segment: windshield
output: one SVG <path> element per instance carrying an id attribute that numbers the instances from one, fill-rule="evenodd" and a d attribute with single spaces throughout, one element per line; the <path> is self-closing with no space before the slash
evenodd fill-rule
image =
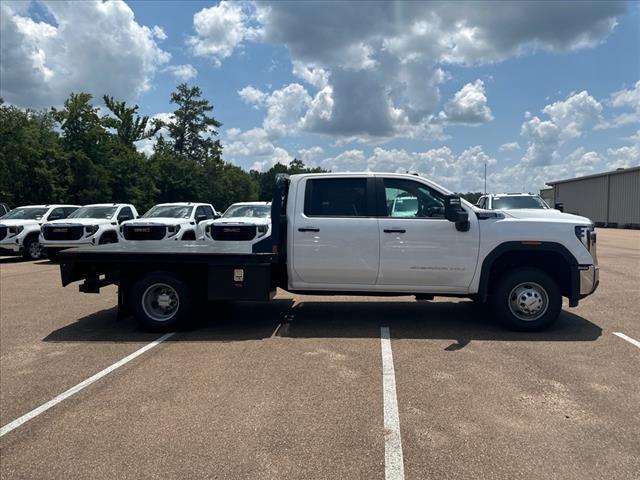
<path id="1" fill-rule="evenodd" d="M 190 206 L 168 205 L 158 205 L 153 207 L 142 216 L 145 218 L 158 218 L 162 217 L 167 218 L 189 218 L 194 207 Z"/>
<path id="2" fill-rule="evenodd" d="M 549 208 L 543 200 L 536 196 L 507 196 L 503 197 L 493 197 L 492 209 L 545 209 Z"/>
<path id="3" fill-rule="evenodd" d="M 70 214 L 68 218 L 80 218 L 103 219 L 111 219 L 118 207 L 111 206 L 107 207 L 108 206 L 87 206 L 81 208 Z"/>
<path id="4" fill-rule="evenodd" d="M 20 207 L 13 210 L 0 218 L 5 219 L 13 219 L 36 220 L 40 220 L 45 214 L 49 210 L 48 208 L 30 207 Z"/>
<path id="5" fill-rule="evenodd" d="M 270 218 L 271 207 L 268 205 L 233 205 L 226 210 L 222 218 L 239 217 Z"/>

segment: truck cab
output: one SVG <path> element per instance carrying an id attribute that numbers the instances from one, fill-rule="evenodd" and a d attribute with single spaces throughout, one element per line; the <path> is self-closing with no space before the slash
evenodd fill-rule
<path id="1" fill-rule="evenodd" d="M 118 283 L 120 306 L 130 309 L 145 328 L 170 330 L 189 317 L 189 310 L 201 300 L 269 300 L 279 287 L 290 292 L 321 295 L 413 295 L 424 300 L 436 296 L 472 298 L 477 304 L 490 303 L 496 317 L 509 328 L 526 331 L 544 330 L 557 320 L 565 296 L 571 307 L 595 291 L 599 280 L 594 226 L 588 219 L 551 210 L 519 211 L 489 211 L 477 208 L 441 186 L 419 176 L 390 173 L 315 173 L 277 177 L 272 204 L 270 233 L 252 245 L 225 246 L 223 242 L 188 242 L 172 245 L 180 248 L 111 246 L 97 247 L 92 251 L 70 250 L 61 268 L 64 285 L 84 278 L 83 291 L 96 292 L 105 284 Z"/>
<path id="2" fill-rule="evenodd" d="M 79 205 L 49 204 L 47 205 L 36 205 L 17 207 L 0 218 L 0 252 L 7 254 L 21 254 L 26 260 L 37 260 L 43 256 L 43 251 L 39 239 L 42 225 L 47 222 L 64 219 L 78 209 Z"/>

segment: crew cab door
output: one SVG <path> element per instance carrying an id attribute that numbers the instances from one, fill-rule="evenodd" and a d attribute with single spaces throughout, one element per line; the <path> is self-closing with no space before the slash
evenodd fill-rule
<path id="1" fill-rule="evenodd" d="M 379 176 L 376 181 L 379 216 L 380 252 L 380 269 L 377 284 L 393 287 L 400 285 L 415 287 L 415 291 L 429 291 L 431 287 L 442 287 L 441 290 L 462 291 L 470 285 L 476 267 L 479 245 L 478 223 L 475 215 L 470 215 L 471 228 L 467 232 L 458 231 L 455 224 L 444 218 L 445 196 L 424 182 L 404 178 Z"/>
<path id="2" fill-rule="evenodd" d="M 375 285 L 379 263 L 379 236 L 378 221 L 374 214 L 374 176 L 352 176 L 332 177 L 310 177 L 302 180 L 297 191 L 293 225 L 290 231 L 292 240 L 290 256 L 292 271 L 290 278 L 291 285 L 300 288 L 315 288 L 326 289 L 333 285 Z"/>

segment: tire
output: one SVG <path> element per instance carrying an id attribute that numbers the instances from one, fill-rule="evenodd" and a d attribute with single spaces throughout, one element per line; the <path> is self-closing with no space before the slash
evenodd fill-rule
<path id="1" fill-rule="evenodd" d="M 189 231 L 184 233 L 181 239 L 183 241 L 191 241 L 196 240 L 195 232 L 193 231 Z"/>
<path id="2" fill-rule="evenodd" d="M 526 268 L 507 273 L 498 279 L 495 289 L 490 294 L 490 301 L 492 309 L 504 326 L 512 330 L 529 332 L 545 330 L 556 321 L 560 313 L 562 305 L 562 295 L 559 286 L 551 277 L 541 270 L 533 268 Z"/>
<path id="3" fill-rule="evenodd" d="M 99 243 L 100 245 L 107 244 L 117 243 L 117 236 L 111 233 L 107 232 L 102 235 L 98 243 Z"/>
<path id="4" fill-rule="evenodd" d="M 23 257 L 27 260 L 38 260 L 43 258 L 43 251 L 41 246 L 36 236 L 32 236 L 25 239 L 23 246 Z"/>
<path id="5" fill-rule="evenodd" d="M 143 277 L 134 284 L 130 295 L 131 309 L 135 318 L 146 331 L 165 332 L 173 331 L 187 323 L 191 310 L 192 302 L 191 293 L 186 283 L 175 275 L 163 272 L 154 272 Z"/>

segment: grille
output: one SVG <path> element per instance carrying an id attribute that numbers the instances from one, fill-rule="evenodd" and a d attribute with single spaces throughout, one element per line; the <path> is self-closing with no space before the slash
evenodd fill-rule
<path id="1" fill-rule="evenodd" d="M 160 240 L 164 238 L 166 233 L 166 225 L 148 224 L 136 224 L 134 225 L 125 225 L 123 229 L 123 235 L 126 240 Z"/>
<path id="2" fill-rule="evenodd" d="M 215 225 L 215 224 L 211 226 L 211 235 L 214 240 L 225 241 L 241 241 L 252 240 L 256 235 L 256 225 L 250 225 L 225 224 Z"/>
<path id="3" fill-rule="evenodd" d="M 7 227 L 3 225 L 0 225 L 0 240 L 4 239 L 6 237 L 7 231 Z"/>
<path id="4" fill-rule="evenodd" d="M 77 240 L 83 237 L 84 230 L 84 226 L 80 225 L 45 225 L 42 230 L 43 236 L 46 240 Z"/>

